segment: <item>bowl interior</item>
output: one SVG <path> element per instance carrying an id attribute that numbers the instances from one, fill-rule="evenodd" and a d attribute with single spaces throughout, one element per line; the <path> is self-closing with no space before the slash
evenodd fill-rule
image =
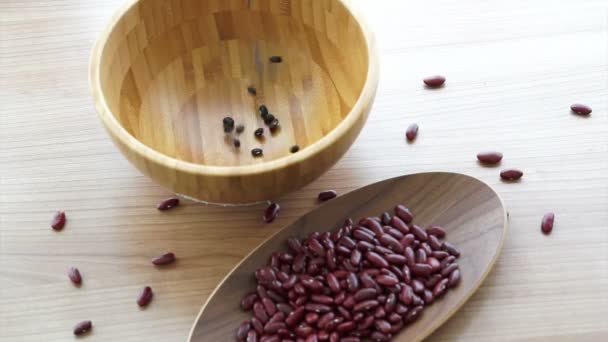
<path id="1" fill-rule="evenodd" d="M 103 95 L 108 106 L 119 123 L 134 137 L 149 147 L 170 157 L 194 163 L 217 166 L 247 165 L 277 159 L 290 154 L 290 147 L 296 144 L 303 148 L 316 142 L 333 129 L 348 115 L 361 93 L 366 80 L 369 60 L 365 38 L 357 21 L 340 0 L 139 0 L 128 8 L 112 29 L 104 46 L 100 66 L 100 76 Z M 279 121 L 281 127 L 272 135 L 257 111 L 261 104 L 265 105 Z M 225 135 L 221 120 L 228 115 L 246 128 L 242 134 Z M 251 157 L 250 149 L 261 147 L 265 154 L 260 158 Z M 254 137 L 254 129 L 265 128 L 265 139 Z M 269 63 L 270 56 L 282 56 L 283 63 Z M 231 142 L 236 137 L 241 141 L 241 147 L 236 149 Z M 256 97 L 248 93 L 249 85 L 257 89 Z"/>

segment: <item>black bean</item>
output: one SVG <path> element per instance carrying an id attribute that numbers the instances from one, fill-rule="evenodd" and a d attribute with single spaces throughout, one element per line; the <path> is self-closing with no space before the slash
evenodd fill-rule
<path id="1" fill-rule="evenodd" d="M 282 61 L 282 57 L 280 56 L 271 56 L 269 59 L 271 63 L 281 63 Z"/>
<path id="2" fill-rule="evenodd" d="M 254 135 L 257 137 L 262 137 L 264 134 L 264 130 L 263 128 L 259 128 L 255 130 Z"/>
<path id="3" fill-rule="evenodd" d="M 295 153 L 299 151 L 300 149 L 301 148 L 297 145 L 293 145 L 290 150 L 291 153 Z"/>
<path id="4" fill-rule="evenodd" d="M 239 139 L 234 139 L 233 142 L 234 147 L 239 148 L 241 145 L 241 143 Z"/>
<path id="5" fill-rule="evenodd" d="M 269 114 L 267 107 L 265 105 L 261 105 L 259 108 L 260 113 L 263 117 L 264 116 Z"/>
<path id="6" fill-rule="evenodd" d="M 245 127 L 244 125 L 240 124 L 241 125 L 237 125 L 236 128 L 236 133 L 240 134 L 241 133 L 244 131 Z"/>
<path id="7" fill-rule="evenodd" d="M 259 157 L 263 155 L 263 150 L 260 148 L 255 148 L 251 150 L 251 154 L 255 157 Z"/>
<path id="8" fill-rule="evenodd" d="M 249 94 L 254 95 L 254 96 L 257 95 L 257 91 L 255 87 L 251 86 L 250 85 L 247 89 Z"/>
<path id="9" fill-rule="evenodd" d="M 268 114 L 264 117 L 264 121 L 266 125 L 269 125 L 276 119 L 274 115 L 272 114 Z"/>
<path id="10" fill-rule="evenodd" d="M 279 121 L 278 119 L 274 119 L 268 126 L 271 131 L 275 131 L 279 126 Z"/>

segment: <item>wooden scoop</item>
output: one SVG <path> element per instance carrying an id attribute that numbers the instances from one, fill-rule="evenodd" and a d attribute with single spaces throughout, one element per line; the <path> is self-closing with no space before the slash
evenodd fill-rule
<path id="1" fill-rule="evenodd" d="M 194 324 L 189 337 L 190 342 L 234 341 L 238 325 L 251 317 L 251 312 L 243 312 L 239 306 L 242 296 L 256 288 L 254 274 L 255 270 L 267 264 L 272 252 L 286 250 L 286 239 L 293 236 L 301 238 L 314 231 L 329 231 L 341 226 L 348 216 L 356 221 L 365 216 L 378 216 L 385 211 L 393 212 L 394 205 L 404 203 L 414 213 L 414 222 L 423 228 L 434 223 L 443 226 L 447 232 L 447 240 L 457 245 L 462 254 L 458 260 L 462 276 L 461 285 L 448 291 L 444 296 L 425 308 L 421 317 L 394 336 L 393 341 L 419 341 L 428 336 L 455 313 L 480 286 L 499 256 L 507 231 L 507 214 L 501 199 L 491 187 L 476 178 L 456 173 L 434 172 L 409 175 L 386 180 L 366 186 L 325 203 L 275 234 L 252 252 L 226 276 L 204 304 Z"/>

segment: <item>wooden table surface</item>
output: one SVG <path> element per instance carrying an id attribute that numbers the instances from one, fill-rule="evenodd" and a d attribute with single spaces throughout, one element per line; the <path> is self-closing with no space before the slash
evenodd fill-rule
<path id="1" fill-rule="evenodd" d="M 0 341 L 71 341 L 73 324 L 83 319 L 93 319 L 94 331 L 85 341 L 184 341 L 199 309 L 216 284 L 244 255 L 271 234 L 316 206 L 316 193 L 331 187 L 342 193 L 393 176 L 424 171 L 441 170 L 467 173 L 490 183 L 503 197 L 510 212 L 510 229 L 502 255 L 482 287 L 454 317 L 430 337 L 429 341 L 574 341 L 600 341 L 608 336 L 608 4 L 605 0 L 516 0 L 360 1 L 379 40 L 382 73 L 376 103 L 366 127 L 350 151 L 334 168 L 308 187 L 278 200 L 283 208 L 277 221 L 269 225 L 260 222 L 264 205 L 228 208 L 187 203 L 172 212 L 160 213 L 154 208 L 158 200 L 171 194 L 138 173 L 113 146 L 96 117 L 87 86 L 88 57 L 95 37 L 122 0 L 1 0 L 0 5 L 1 26 L 0 101 L 1 134 L 0 249 Z M 505 156 L 501 166 L 522 168 L 526 174 L 519 184 L 505 184 L 498 179 L 499 168 L 481 168 L 475 161 L 476 152 L 489 149 L 501 150 Z M 150 265 L 150 258 L 169 249 L 180 257 L 175 267 L 159 270 Z M 438 73 L 448 76 L 445 89 L 429 91 L 421 86 L 422 77 Z M 139 310 L 134 300 L 144 284 L 154 287 L 155 299 L 146 310 Z M 556 213 L 556 225 L 550 237 L 540 233 L 540 219 L 548 210 Z M 66 210 L 69 221 L 62 233 L 48 227 L 54 211 Z M 587 103 L 595 110 L 587 119 L 570 114 L 569 105 L 575 102 Z M 419 140 L 409 146 L 404 142 L 404 127 L 413 122 L 420 124 Z M 81 288 L 71 286 L 65 272 L 71 265 L 79 267 L 85 280 Z"/>

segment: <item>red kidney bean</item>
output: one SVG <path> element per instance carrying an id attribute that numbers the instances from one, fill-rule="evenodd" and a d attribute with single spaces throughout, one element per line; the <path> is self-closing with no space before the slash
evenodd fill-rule
<path id="1" fill-rule="evenodd" d="M 327 191 L 323 191 L 318 194 L 318 199 L 321 201 L 327 201 L 336 197 L 337 196 L 337 192 L 334 190 L 325 190 Z"/>
<path id="2" fill-rule="evenodd" d="M 354 321 L 349 321 L 347 322 L 341 323 L 336 327 L 336 331 L 340 333 L 346 333 L 350 331 L 354 330 L 358 327 L 357 326 Z"/>
<path id="3" fill-rule="evenodd" d="M 412 124 L 410 124 L 406 130 L 406 134 L 405 135 L 408 142 L 411 142 L 415 140 L 418 134 L 419 128 L 418 124 L 414 123 Z"/>
<path id="4" fill-rule="evenodd" d="M 428 243 L 432 250 L 433 251 L 437 251 L 441 249 L 442 247 L 442 243 L 437 237 L 433 235 L 429 235 L 428 238 Z"/>
<path id="5" fill-rule="evenodd" d="M 363 226 L 368 228 L 373 232 L 376 237 L 380 237 L 384 232 L 384 231 L 379 221 L 371 218 L 366 218 L 362 223 Z"/>
<path id="6" fill-rule="evenodd" d="M 481 152 L 477 154 L 477 158 L 482 164 L 493 165 L 498 163 L 502 160 L 503 156 L 503 154 L 499 152 Z"/>
<path id="7" fill-rule="evenodd" d="M 518 180 L 523 176 L 523 172 L 521 170 L 515 169 L 507 169 L 500 172 L 500 176 L 503 180 L 508 181 L 513 181 Z"/>
<path id="8" fill-rule="evenodd" d="M 433 257 L 429 257 L 427 260 L 427 264 L 431 267 L 431 271 L 434 272 L 436 272 L 440 270 L 441 268 L 439 260 Z"/>
<path id="9" fill-rule="evenodd" d="M 577 104 L 572 104 L 570 107 L 571 111 L 579 115 L 588 115 L 592 113 L 592 108 L 586 105 L 582 104 L 575 103 Z"/>
<path id="10" fill-rule="evenodd" d="M 426 264 L 416 263 L 410 267 L 413 274 L 416 275 L 424 277 L 428 277 L 432 272 L 432 270 L 430 266 Z"/>
<path id="11" fill-rule="evenodd" d="M 353 232 L 353 237 L 357 238 L 356 239 L 370 243 L 372 243 L 374 242 L 374 238 L 373 236 L 368 234 L 364 231 L 360 229 L 355 229 Z"/>
<path id="12" fill-rule="evenodd" d="M 349 249 L 354 249 L 356 246 L 356 242 L 349 237 L 348 236 L 344 236 L 339 240 L 338 244 L 348 248 Z M 373 240 L 373 237 L 372 238 Z"/>
<path id="13" fill-rule="evenodd" d="M 353 265 L 352 265 L 349 259 L 344 259 L 342 263 L 342 266 L 347 270 L 350 272 L 355 272 L 357 269 L 358 268 Z"/>
<path id="14" fill-rule="evenodd" d="M 390 329 L 391 327 L 390 323 L 384 320 L 379 319 L 374 322 L 376 328 L 383 333 L 390 333 Z"/>
<path id="15" fill-rule="evenodd" d="M 427 255 L 424 249 L 417 249 L 415 253 L 415 259 L 416 263 L 426 263 L 427 259 Z"/>
<path id="16" fill-rule="evenodd" d="M 334 303 L 334 302 L 333 298 L 325 295 L 312 294 L 310 297 L 310 299 L 314 302 L 329 305 Z"/>
<path id="17" fill-rule="evenodd" d="M 357 249 L 361 251 L 361 252 L 365 252 L 370 251 L 374 249 L 374 244 L 366 241 L 361 241 L 357 242 Z"/>
<path id="18" fill-rule="evenodd" d="M 399 296 L 400 301 L 404 304 L 408 306 L 412 304 L 413 298 L 413 291 L 411 287 L 407 285 L 403 286 Z"/>
<path id="19" fill-rule="evenodd" d="M 412 225 L 410 228 L 410 230 L 418 240 L 422 242 L 426 242 L 428 240 L 428 236 L 426 232 L 420 227 L 416 225 Z"/>
<path id="20" fill-rule="evenodd" d="M 409 233 L 410 229 L 407 225 L 402 219 L 397 216 L 393 216 L 391 219 L 390 225 L 404 234 L 404 235 Z M 411 217 L 411 212 L 410 215 Z"/>
<path id="21" fill-rule="evenodd" d="M 173 208 L 178 206 L 180 202 L 179 198 L 175 197 L 173 197 L 165 199 L 158 203 L 157 208 L 157 209 L 161 211 L 165 211 Z"/>
<path id="22" fill-rule="evenodd" d="M 316 239 L 311 239 L 309 243 L 308 244 L 309 249 L 315 254 L 318 256 L 323 257 L 325 257 L 325 253 L 326 253 L 325 249 L 321 243 Z"/>
<path id="23" fill-rule="evenodd" d="M 317 333 L 317 337 L 319 341 L 328 341 L 330 336 L 328 332 L 322 330 Z"/>
<path id="24" fill-rule="evenodd" d="M 353 296 L 351 295 L 347 295 L 342 305 L 343 306 L 346 308 L 350 309 L 354 307 L 356 303 Z"/>
<path id="25" fill-rule="evenodd" d="M 412 266 L 415 264 L 415 255 L 414 250 L 410 247 L 406 247 L 404 251 L 404 256 L 406 257 L 408 265 L 411 267 Z"/>
<path id="26" fill-rule="evenodd" d="M 374 252 L 367 252 L 365 256 L 366 256 L 366 259 L 376 266 L 382 268 L 386 268 L 390 265 L 389 264 L 382 256 Z"/>
<path id="27" fill-rule="evenodd" d="M 52 223 L 51 221 L 51 226 L 55 231 L 59 231 L 63 229 L 65 225 L 67 218 L 66 220 L 66 215 L 64 211 L 58 211 L 53 218 Z"/>
<path id="28" fill-rule="evenodd" d="M 354 315 L 353 316 L 353 321 L 358 322 L 360 322 L 365 316 L 366 315 L 362 312 L 359 312 Z"/>
<path id="29" fill-rule="evenodd" d="M 436 258 L 436 259 L 441 261 L 442 260 L 451 255 L 448 253 L 444 251 L 433 251 L 431 254 L 432 257 Z"/>
<path id="30" fill-rule="evenodd" d="M 276 306 L 279 311 L 282 312 L 287 315 L 291 313 L 293 310 L 293 309 L 289 304 L 283 303 L 277 303 Z"/>
<path id="31" fill-rule="evenodd" d="M 391 329 L 391 333 L 396 333 L 400 331 L 403 327 L 404 326 L 403 321 L 400 320 L 392 324 Z"/>
<path id="32" fill-rule="evenodd" d="M 326 264 L 329 270 L 333 270 L 336 269 L 337 265 L 337 260 L 335 254 L 334 249 L 329 249 L 326 254 Z"/>
<path id="33" fill-rule="evenodd" d="M 281 271 L 280 270 L 277 274 L 277 279 L 283 283 L 288 280 L 290 276 L 285 272 Z"/>
<path id="34" fill-rule="evenodd" d="M 350 259 L 352 265 L 357 266 L 358 266 L 362 258 L 362 254 L 360 250 L 356 249 L 354 249 L 351 254 Z"/>
<path id="35" fill-rule="evenodd" d="M 390 313 L 393 312 L 397 303 L 397 295 L 396 297 L 395 293 L 390 293 L 387 297 L 384 308 L 386 312 Z"/>
<path id="36" fill-rule="evenodd" d="M 433 225 L 425 229 L 427 233 L 427 234 L 435 236 L 438 238 L 444 238 L 446 235 L 446 230 L 441 226 L 437 225 Z"/>
<path id="37" fill-rule="evenodd" d="M 382 234 L 379 239 L 380 243 L 395 252 L 399 253 L 403 253 L 404 248 L 396 238 L 389 234 Z"/>
<path id="38" fill-rule="evenodd" d="M 449 282 L 450 283 L 448 283 L 450 287 L 457 287 L 460 282 L 461 277 L 459 269 L 455 269 L 452 273 L 451 272 L 448 278 Z"/>
<path id="39" fill-rule="evenodd" d="M 293 275 L 289 276 L 288 277 L 282 284 L 282 287 L 287 290 L 291 289 L 292 288 L 296 285 L 297 281 L 297 276 Z"/>
<path id="40" fill-rule="evenodd" d="M 395 312 L 394 312 L 389 315 L 388 320 L 391 323 L 396 323 L 401 321 L 402 320 L 402 316 L 399 314 Z"/>
<path id="41" fill-rule="evenodd" d="M 412 279 L 412 288 L 414 292 L 414 293 L 419 294 L 423 293 L 424 289 L 424 285 L 423 282 L 418 279 L 414 279 L 413 281 Z"/>
<path id="42" fill-rule="evenodd" d="M 278 311 L 274 314 L 274 315 L 270 317 L 269 322 L 284 322 L 286 317 L 285 313 Z"/>
<path id="43" fill-rule="evenodd" d="M 317 323 L 317 327 L 318 327 L 321 329 L 325 329 L 325 327 L 329 322 L 335 318 L 335 314 L 333 312 L 329 312 L 327 313 L 326 313 L 320 317 Z"/>
<path id="44" fill-rule="evenodd" d="M 441 86 L 445 83 L 446 79 L 444 76 L 438 75 L 433 75 L 435 76 L 430 76 L 423 79 L 423 81 L 425 85 L 431 88 L 436 88 Z"/>
<path id="45" fill-rule="evenodd" d="M 440 275 L 442 274 L 435 274 L 428 278 L 424 284 L 426 288 L 432 290 L 437 283 L 444 278 Z"/>
<path id="46" fill-rule="evenodd" d="M 308 336 L 305 341 L 306 342 L 318 342 L 318 339 L 317 334 L 313 334 L 309 336 Z"/>
<path id="47" fill-rule="evenodd" d="M 346 278 L 348 276 L 349 272 L 343 269 L 340 269 L 333 272 L 336 277 L 341 280 Z"/>
<path id="48" fill-rule="evenodd" d="M 268 322 L 264 327 L 264 332 L 269 334 L 273 334 L 277 333 L 280 329 L 285 329 L 286 327 L 285 323 L 279 322 Z"/>
<path id="49" fill-rule="evenodd" d="M 341 339 L 340 338 L 340 342 L 359 342 L 361 341 L 360 338 L 352 336 L 348 336 L 350 337 L 345 337 Z"/>
<path id="50" fill-rule="evenodd" d="M 458 264 L 457 263 L 453 263 L 446 266 L 446 267 L 441 270 L 441 275 L 445 277 L 446 277 L 450 274 L 455 270 L 459 268 Z"/>
<path id="51" fill-rule="evenodd" d="M 82 281 L 82 278 L 78 268 L 74 267 L 70 267 L 68 270 L 68 276 L 72 283 L 76 285 L 80 285 Z"/>
<path id="52" fill-rule="evenodd" d="M 375 331 L 369 336 L 371 337 L 373 341 L 384 342 L 390 341 L 390 337 L 386 334 L 383 333 L 379 331 Z"/>
<path id="53" fill-rule="evenodd" d="M 374 312 L 374 317 L 377 318 L 384 318 L 386 315 L 386 313 L 383 307 L 381 306 L 377 306 Z"/>
<path id="54" fill-rule="evenodd" d="M 412 234 L 406 234 L 403 239 L 400 240 L 401 245 L 405 248 L 410 247 L 415 240 L 415 236 Z"/>
<path id="55" fill-rule="evenodd" d="M 383 255 L 394 254 L 392 253 L 396 252 L 391 249 L 378 245 L 377 245 L 374 247 L 374 251 L 382 255 Z"/>
<path id="56" fill-rule="evenodd" d="M 331 311 L 331 307 L 327 305 L 315 303 L 306 303 L 304 306 L 304 308 L 308 311 L 310 311 L 318 313 L 323 313 Z"/>
<path id="57" fill-rule="evenodd" d="M 297 254 L 305 252 L 302 246 L 300 241 L 296 238 L 290 238 L 288 239 L 287 240 L 287 244 L 290 250 Z"/>
<path id="58" fill-rule="evenodd" d="M 271 203 L 266 209 L 264 213 L 263 218 L 266 223 L 270 223 L 274 221 L 278 215 L 279 211 L 280 211 L 280 207 L 278 203 Z"/>
<path id="59" fill-rule="evenodd" d="M 332 273 L 327 273 L 326 277 L 326 281 L 328 285 L 332 292 L 337 293 L 340 291 L 340 287 L 339 282 L 336 276 Z"/>
<path id="60" fill-rule="evenodd" d="M 404 318 L 404 322 L 406 323 L 410 323 L 418 319 L 422 312 L 423 308 L 423 306 L 419 305 L 409 311 Z"/>
<path id="61" fill-rule="evenodd" d="M 140 293 L 137 299 L 137 303 L 140 307 L 144 307 L 148 305 L 152 299 L 153 297 L 153 292 L 151 288 L 152 287 L 147 286 L 143 288 L 143 289 Z"/>
<path id="62" fill-rule="evenodd" d="M 354 305 L 353 310 L 356 312 L 369 310 L 378 306 L 379 304 L 380 303 L 376 300 L 364 300 Z"/>
<path id="63" fill-rule="evenodd" d="M 314 330 L 313 329 L 312 327 L 304 324 L 302 324 L 300 325 L 294 329 L 295 334 L 300 337 L 306 338 L 312 334 Z"/>
<path id="64" fill-rule="evenodd" d="M 432 293 L 435 297 L 439 297 L 443 295 L 447 288 L 449 281 L 446 277 L 436 284 L 432 292 Z"/>
<path id="65" fill-rule="evenodd" d="M 339 317 L 335 318 L 326 324 L 326 325 L 324 329 L 327 331 L 334 331 L 338 325 L 344 321 L 343 317 Z"/>
<path id="66" fill-rule="evenodd" d="M 432 249 L 428 243 L 429 242 L 424 242 L 419 245 L 419 248 L 424 250 L 427 255 L 427 256 L 431 254 L 432 254 L 433 250 Z"/>
<path id="67" fill-rule="evenodd" d="M 83 335 L 92 329 L 92 321 L 88 320 L 87 320 L 79 322 L 74 328 L 73 331 L 74 335 L 79 336 Z"/>
<path id="68" fill-rule="evenodd" d="M 338 306 L 337 309 L 337 310 L 344 319 L 349 320 L 353 319 L 352 318 L 352 316 L 348 310 L 342 306 Z"/>
<path id="69" fill-rule="evenodd" d="M 376 278 L 376 282 L 381 285 L 388 286 L 393 286 L 397 284 L 399 282 L 397 278 L 391 276 L 381 275 L 377 277 Z"/>
<path id="70" fill-rule="evenodd" d="M 239 341 L 244 341 L 247 337 L 248 334 L 251 329 L 251 325 L 250 321 L 244 321 L 239 326 L 237 330 L 236 336 Z"/>
<path id="71" fill-rule="evenodd" d="M 409 224 L 413 219 L 413 215 L 409 209 L 403 205 L 401 204 L 400 204 L 395 207 L 395 214 L 402 220 L 407 224 Z M 400 228 L 396 227 L 394 227 L 398 229 Z"/>
<path id="72" fill-rule="evenodd" d="M 296 283 L 293 288 L 295 293 L 302 296 L 307 294 L 307 291 L 301 283 Z"/>
<path id="73" fill-rule="evenodd" d="M 331 333 L 329 338 L 329 342 L 339 342 L 340 340 L 340 335 L 336 332 L 332 332 L 334 333 Z"/>
<path id="74" fill-rule="evenodd" d="M 404 265 L 402 269 L 403 277 L 403 279 L 406 284 L 410 284 L 411 282 L 411 272 L 408 266 L 406 265 Z"/>
<path id="75" fill-rule="evenodd" d="M 407 259 L 404 255 L 398 254 L 389 254 L 385 256 L 385 258 L 390 264 L 399 265 L 405 265 L 407 261 Z"/>
<path id="76" fill-rule="evenodd" d="M 244 296 L 240 303 L 241 307 L 244 311 L 248 311 L 252 309 L 254 304 L 258 299 L 259 298 L 257 294 L 252 292 Z"/>
<path id="77" fill-rule="evenodd" d="M 456 257 L 459 257 L 460 255 L 460 251 L 452 244 L 446 241 L 443 244 L 443 249 L 452 255 Z"/>
<path id="78" fill-rule="evenodd" d="M 379 286 L 378 285 L 375 281 L 370 274 L 365 273 L 361 274 L 359 278 L 364 288 L 374 288 L 374 289 Z"/>
<path id="79" fill-rule="evenodd" d="M 269 317 L 266 311 L 262 302 L 256 302 L 253 307 L 254 316 L 258 319 L 264 324 L 269 321 Z"/>
<path id="80" fill-rule="evenodd" d="M 343 291 L 341 292 L 339 292 L 334 298 L 334 302 L 336 305 L 340 305 L 345 301 L 346 297 L 346 293 Z"/>
<path id="81" fill-rule="evenodd" d="M 432 304 L 434 300 L 434 298 L 433 294 L 430 290 L 426 289 L 425 289 L 423 293 L 423 299 L 425 304 L 428 305 Z"/>
<path id="82" fill-rule="evenodd" d="M 456 257 L 451 255 L 450 256 L 446 258 L 441 261 L 440 266 L 442 269 L 446 267 L 448 265 L 456 260 Z"/>
<path id="83" fill-rule="evenodd" d="M 263 324 L 259 319 L 254 316 L 254 317 L 251 318 L 251 324 L 254 330 L 259 334 L 263 334 Z"/>
<path id="84" fill-rule="evenodd" d="M 288 315 L 285 321 L 287 325 L 292 327 L 296 325 L 301 322 L 305 315 L 306 311 L 304 307 L 298 307 Z"/>
<path id="85" fill-rule="evenodd" d="M 356 302 L 360 302 L 364 300 L 375 298 L 378 292 L 375 288 L 365 288 L 358 290 L 353 296 L 353 297 Z"/>
<path id="86" fill-rule="evenodd" d="M 554 213 L 551 212 L 544 215 L 541 222 L 541 228 L 542 232 L 546 234 L 550 234 L 553 228 L 554 222 L 554 217 L 555 217 Z"/>
<path id="87" fill-rule="evenodd" d="M 408 312 L 408 307 L 402 304 L 403 303 L 398 303 L 395 309 L 395 312 L 400 315 L 402 316 L 406 313 Z M 401 300 L 401 297 L 400 298 Z"/>
<path id="88" fill-rule="evenodd" d="M 250 330 L 247 335 L 246 340 L 246 342 L 256 342 L 258 341 L 257 337 L 258 333 L 254 330 Z"/>
<path id="89" fill-rule="evenodd" d="M 262 298 L 262 300 L 261 301 L 267 314 L 271 316 L 275 314 L 277 311 L 276 305 L 274 303 L 270 298 Z"/>
<path id="90" fill-rule="evenodd" d="M 404 238 L 405 235 L 398 230 L 394 228 L 388 228 L 386 232 L 399 241 Z"/>
<path id="91" fill-rule="evenodd" d="M 379 295 L 376 299 L 380 304 L 384 304 L 386 302 L 387 296 L 385 295 Z"/>

